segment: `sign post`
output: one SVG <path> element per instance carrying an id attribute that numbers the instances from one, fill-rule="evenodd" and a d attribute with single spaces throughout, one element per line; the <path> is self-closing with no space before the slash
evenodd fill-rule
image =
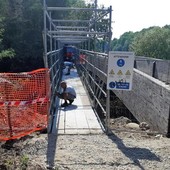
<path id="1" fill-rule="evenodd" d="M 107 89 L 108 93 L 107 98 L 107 109 L 106 107 L 107 113 L 106 117 L 107 131 L 107 133 L 110 125 L 110 95 L 109 90 L 124 90 L 128 91 L 132 89 L 133 70 L 134 64 L 134 53 L 132 52 L 111 51 L 110 50 L 109 54 L 108 62 L 107 79 Z"/>

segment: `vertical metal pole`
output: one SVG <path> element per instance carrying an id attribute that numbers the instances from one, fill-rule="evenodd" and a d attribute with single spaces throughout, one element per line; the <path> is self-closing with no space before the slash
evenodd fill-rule
<path id="1" fill-rule="evenodd" d="M 85 42 L 83 42 L 83 48 L 85 51 Z"/>
<path id="2" fill-rule="evenodd" d="M 88 43 L 89 42 L 85 41 L 86 45 L 86 50 L 88 50 Z"/>
<path id="3" fill-rule="evenodd" d="M 61 46 L 59 40 L 57 40 L 57 49 L 61 48 Z"/>
<path id="4" fill-rule="evenodd" d="M 109 134 L 110 124 L 110 90 L 107 90 L 107 94 L 106 105 L 106 133 Z"/>
<path id="5" fill-rule="evenodd" d="M 52 39 L 52 35 L 50 35 L 50 51 L 54 50 L 53 49 Z M 50 19 L 49 23 L 50 21 L 50 32 L 52 29 L 52 24 Z M 49 15 L 51 19 L 51 11 L 49 14 Z"/>
<path id="6" fill-rule="evenodd" d="M 57 48 L 57 42 L 55 37 L 54 39 L 54 49 L 56 52 Z M 59 52 L 55 53 L 55 54 L 53 62 L 54 60 L 54 64 L 57 60 L 57 56 L 59 55 Z M 58 66 L 58 65 L 59 64 L 55 65 L 54 70 L 54 76 L 56 74 Z M 54 83 L 55 83 L 55 88 L 57 84 L 57 78 L 56 76 Z"/>
<path id="7" fill-rule="evenodd" d="M 107 90 L 107 94 L 106 107 L 106 129 L 107 127 L 106 132 L 108 134 L 109 134 L 110 124 L 110 90 Z M 112 6 L 110 6 L 110 13 L 109 18 L 110 16 L 109 21 L 110 21 L 109 26 L 109 37 L 108 48 L 108 52 L 107 50 L 108 54 L 109 56 L 109 54 L 111 43 L 112 34 L 111 30 L 112 16 Z"/>
<path id="8" fill-rule="evenodd" d="M 170 138 L 170 105 L 169 108 L 169 112 L 168 123 L 168 127 L 166 137 Z"/>
<path id="9" fill-rule="evenodd" d="M 57 49 L 56 38 L 54 40 L 54 50 L 56 50 Z"/>
<path id="10" fill-rule="evenodd" d="M 108 54 L 111 49 L 111 45 L 112 33 L 112 6 L 110 6 L 109 20 L 109 45 L 108 43 L 109 48 L 108 49 Z"/>
<path id="11" fill-rule="evenodd" d="M 47 27 L 46 21 L 47 23 L 46 18 L 46 11 L 47 13 L 46 8 L 46 0 L 43 1 L 44 15 L 44 38 L 43 36 L 44 40 L 44 63 L 46 68 L 48 68 L 47 54 L 47 30 L 46 25 Z"/>
<path id="12" fill-rule="evenodd" d="M 94 23 L 95 21 L 94 26 L 94 30 L 96 33 L 96 26 L 97 14 L 97 10 L 96 12 L 97 6 L 97 0 L 95 0 L 95 18 Z M 96 52 L 96 41 L 97 35 L 95 33 L 94 38 L 94 52 Z"/>
<path id="13" fill-rule="evenodd" d="M 81 42 L 81 49 L 83 49 L 83 42 Z"/>
<path id="14" fill-rule="evenodd" d="M 44 16 L 44 30 L 43 34 L 44 46 L 44 64 L 47 69 L 48 67 L 47 52 L 47 25 L 46 21 L 47 23 L 46 16 L 46 11 L 47 13 L 46 6 L 46 0 L 43 0 L 43 4 Z M 50 115 L 51 107 L 49 103 L 48 104 L 47 108 L 49 108 L 47 116 L 48 116 L 47 121 L 47 126 L 48 124 L 47 130 L 50 134 L 51 130 L 48 129 L 53 127 L 50 127 Z M 48 94 L 48 88 L 46 88 L 46 94 Z M 47 79 L 47 75 L 45 78 Z"/>
<path id="15" fill-rule="evenodd" d="M 88 39 L 88 50 L 90 51 L 91 50 L 90 47 L 90 39 Z"/>

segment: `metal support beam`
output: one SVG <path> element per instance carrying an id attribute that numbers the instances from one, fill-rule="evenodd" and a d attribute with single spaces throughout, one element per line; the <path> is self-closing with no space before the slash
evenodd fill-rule
<path id="1" fill-rule="evenodd" d="M 45 10 L 46 17 L 47 17 L 49 22 L 50 22 L 55 29 L 56 26 L 52 21 L 51 17 L 47 11 Z"/>
<path id="2" fill-rule="evenodd" d="M 60 35 L 55 35 L 52 37 L 57 38 L 67 38 L 74 39 L 72 38 L 77 39 L 85 38 L 88 39 L 91 37 L 83 36 L 72 36 L 68 35 L 70 36 Z"/>
<path id="3" fill-rule="evenodd" d="M 57 26 L 54 28 L 59 29 L 86 29 L 87 31 L 88 27 L 74 26 L 75 27 L 71 26 Z"/>
<path id="4" fill-rule="evenodd" d="M 99 12 L 103 11 L 107 11 L 110 9 L 103 9 L 89 8 L 79 8 L 65 7 L 47 7 L 47 11 L 66 11 L 70 10 L 79 11 L 88 11 L 86 12 L 90 11 L 94 11 Z"/>
<path id="5" fill-rule="evenodd" d="M 53 22 L 58 22 L 71 23 L 90 23 L 92 21 L 86 20 L 62 20 L 52 19 Z"/>
<path id="6" fill-rule="evenodd" d="M 68 35 L 106 35 L 109 33 L 107 32 L 96 32 L 82 31 L 71 31 L 67 30 L 69 31 L 65 31 L 59 30 L 61 31 L 48 31 L 49 34 L 53 34 L 64 35 L 70 34 Z"/>

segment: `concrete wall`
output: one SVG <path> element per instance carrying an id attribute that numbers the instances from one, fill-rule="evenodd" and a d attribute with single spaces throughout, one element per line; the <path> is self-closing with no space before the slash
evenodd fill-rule
<path id="1" fill-rule="evenodd" d="M 132 91 L 114 91 L 115 93 L 123 102 L 131 112 L 140 122 L 144 121 L 148 123 L 151 127 L 153 130 L 157 130 L 162 133 L 167 133 L 168 125 L 169 112 L 170 102 L 170 86 L 154 78 L 138 70 L 134 69 L 133 86 Z"/>

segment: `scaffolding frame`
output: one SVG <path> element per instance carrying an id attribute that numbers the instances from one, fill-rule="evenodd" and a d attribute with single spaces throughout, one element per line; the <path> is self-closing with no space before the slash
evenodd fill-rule
<path id="1" fill-rule="evenodd" d="M 100 9 L 97 4 L 97 0 L 94 0 L 94 8 L 84 8 L 62 7 L 48 7 L 46 1 L 47 0 L 43 0 L 44 22 L 43 38 L 44 46 L 44 57 L 43 55 L 45 67 L 50 68 L 51 66 L 48 61 L 48 56 L 55 56 L 55 51 L 57 55 L 58 53 L 62 54 L 58 51 L 65 45 L 63 44 L 73 45 L 86 50 L 90 50 L 91 42 L 93 43 L 93 50 L 97 54 L 96 48 L 97 40 L 100 39 L 104 40 L 107 44 L 108 47 L 106 53 L 108 54 L 110 50 L 112 34 L 112 26 L 111 28 L 112 20 L 112 5 L 108 8 L 104 8 Z M 57 18 L 52 16 L 56 11 L 61 12 L 65 11 L 82 12 L 80 13 L 86 12 L 90 12 L 93 14 L 87 19 L 80 20 L 79 18 L 69 19 L 69 17 L 63 19 Z M 106 109 L 106 127 L 107 133 L 109 129 L 110 115 L 110 93 L 108 89 L 106 93 L 107 94 Z M 107 19 L 108 23 L 104 26 L 107 29 L 99 31 L 97 27 L 100 23 L 101 26 L 103 19 Z M 60 87 L 56 87 L 56 83 L 51 85 L 53 87 L 52 91 L 54 91 Z M 57 56 L 57 60 L 61 60 L 62 56 Z M 52 73 L 53 77 L 55 73 Z"/>
<path id="2" fill-rule="evenodd" d="M 93 8 L 61 7 L 48 7 L 46 1 L 47 0 L 44 0 L 43 6 L 44 14 L 44 29 L 43 33 L 44 43 L 44 59 L 45 67 L 48 67 L 47 58 L 47 52 L 55 50 L 53 49 L 54 43 L 57 43 L 57 49 L 61 48 L 64 44 L 72 44 L 70 45 L 81 44 L 90 43 L 89 39 L 90 40 L 94 40 L 94 49 L 95 47 L 96 39 L 100 37 L 101 38 L 106 37 L 108 42 L 108 46 L 110 47 L 110 42 L 112 37 L 111 19 L 112 15 L 112 5 L 108 8 L 103 8 L 101 9 L 97 7 L 97 0 L 94 0 L 94 6 Z M 66 19 L 55 18 L 51 14 L 56 12 L 57 11 L 61 12 L 65 11 L 82 12 L 80 13 L 87 12 L 91 12 L 93 15 L 89 18 L 85 20 L 75 19 L 74 20 L 65 18 Z M 107 18 L 109 22 L 108 25 L 108 29 L 105 31 L 97 31 L 97 28 L 96 28 L 99 23 L 102 25 L 101 20 L 105 18 Z M 50 42 L 50 44 L 46 43 Z M 107 50 L 109 51 L 110 48 Z M 94 27 L 94 29 L 91 28 Z M 87 46 L 90 47 L 90 45 Z M 49 50 L 48 49 L 49 46 Z"/>

